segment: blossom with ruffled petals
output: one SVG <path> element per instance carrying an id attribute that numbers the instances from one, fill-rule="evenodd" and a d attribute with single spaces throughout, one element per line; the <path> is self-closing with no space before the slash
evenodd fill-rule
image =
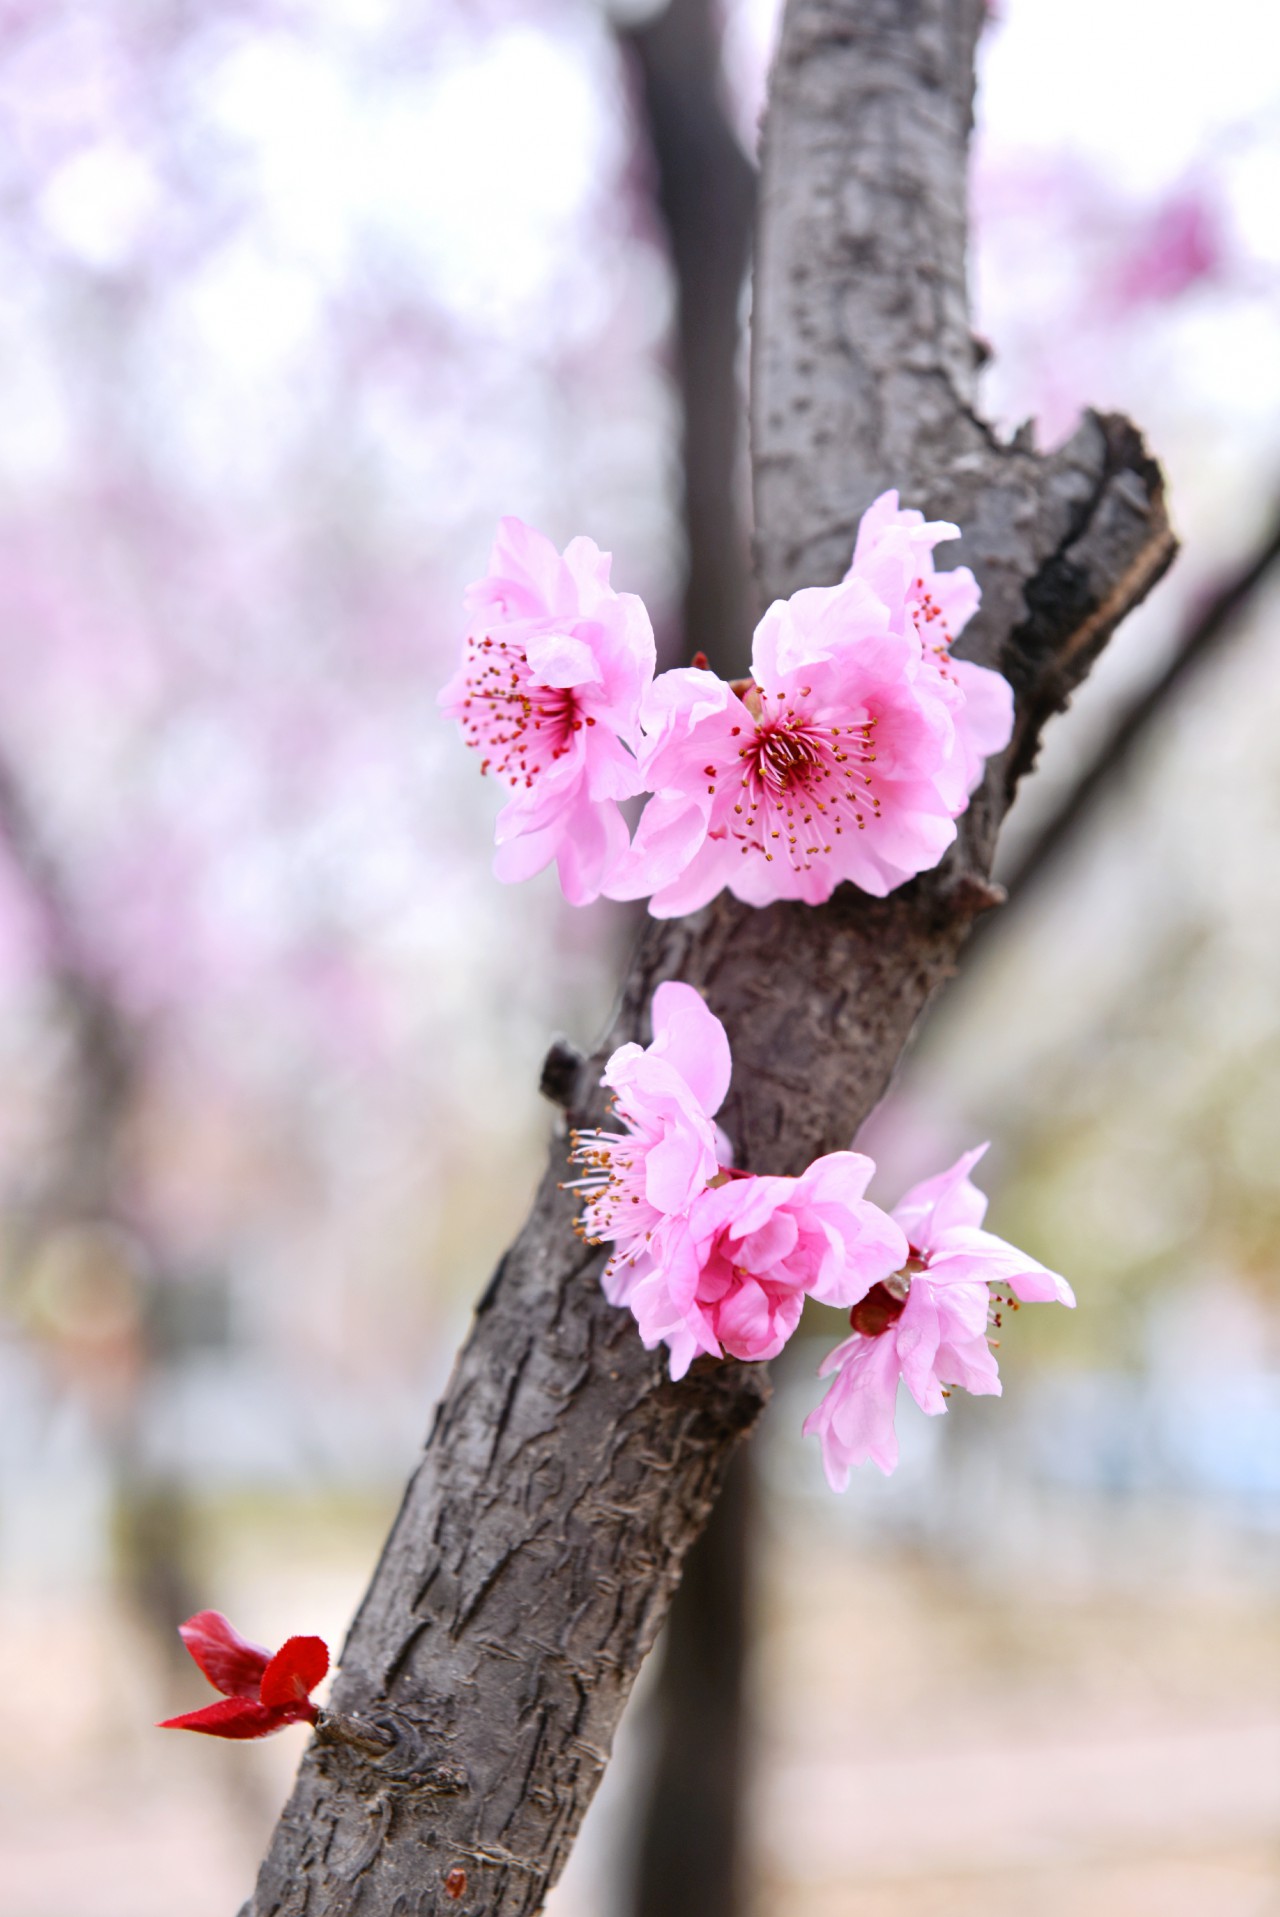
<path id="1" fill-rule="evenodd" d="M 970 572 L 936 573 L 932 545 L 956 529 L 902 510 L 890 492 L 866 515 L 849 575 L 836 587 L 804 589 L 770 607 L 754 633 L 751 679 L 731 686 L 697 666 L 663 674 L 655 681 L 642 707 L 641 774 L 652 793 L 631 846 L 604 885 L 612 898 L 650 896 L 654 916 L 673 916 L 702 906 L 725 887 L 754 906 L 788 898 L 821 904 L 844 879 L 879 897 L 939 862 L 989 753 L 1007 744 L 1012 720 L 1012 692 L 1000 675 L 950 658 L 950 639 L 976 607 L 979 592 Z"/>
<path id="2" fill-rule="evenodd" d="M 847 580 L 863 579 L 889 609 L 894 631 L 915 630 L 926 668 L 936 675 L 940 694 L 949 701 L 956 738 L 940 783 L 958 814 L 980 781 L 986 758 L 1004 749 L 1012 735 L 1013 690 L 1001 673 L 952 657 L 951 645 L 978 607 L 981 594 L 970 568 L 962 566 L 940 572 L 933 563 L 934 546 L 960 537 L 959 527 L 945 521 L 926 522 L 918 510 L 900 507 L 896 488 L 879 496 L 862 516 Z"/>
<path id="3" fill-rule="evenodd" d="M 651 1011 L 653 1039 L 648 1047 L 628 1042 L 609 1056 L 603 1076 L 625 1130 L 586 1130 L 574 1132 L 572 1157 L 585 1171 L 567 1186 L 586 1199 L 580 1231 L 590 1242 L 613 1241 L 615 1248 L 601 1277 L 607 1295 L 616 1303 L 628 1303 L 636 1278 L 646 1272 L 673 1222 L 684 1215 L 731 1156 L 729 1143 L 713 1119 L 727 1093 L 731 1072 L 730 1050 L 724 1028 L 693 987 L 670 980 L 656 988 Z"/>
<path id="4" fill-rule="evenodd" d="M 274 1654 L 242 1637 L 222 1614 L 209 1610 L 197 1613 L 178 1628 L 185 1646 L 210 1683 L 223 1694 L 218 1702 L 164 1721 L 159 1728 L 181 1728 L 230 1739 L 254 1739 L 296 1722 L 316 1723 L 318 1708 L 309 1694 L 328 1672 L 328 1646 L 319 1637 L 292 1637 Z"/>
<path id="5" fill-rule="evenodd" d="M 902 1268 L 866 1292 L 851 1311 L 852 1335 L 825 1358 L 819 1376 L 836 1375 L 824 1399 L 805 1422 L 804 1431 L 820 1438 L 827 1477 L 835 1490 L 846 1488 L 851 1467 L 870 1459 L 888 1474 L 899 1460 L 894 1420 L 899 1379 L 927 1414 L 943 1413 L 948 1387 L 958 1385 L 976 1394 L 1000 1394 L 1001 1386 L 988 1332 L 1001 1304 L 1055 1301 L 1074 1306 L 1074 1295 L 1065 1280 L 981 1227 L 988 1202 L 968 1176 L 987 1146 L 966 1153 L 947 1171 L 912 1188 L 892 1213 L 909 1242 L 909 1256 Z"/>
<path id="6" fill-rule="evenodd" d="M 842 1151 L 819 1158 L 799 1177 L 732 1175 L 702 1192 L 663 1243 L 661 1257 L 650 1260 L 631 1290 L 629 1301 L 646 1345 L 668 1344 L 672 1378 L 680 1378 L 699 1353 L 760 1361 L 776 1356 L 795 1329 L 807 1295 L 837 1307 L 851 1305 L 905 1262 L 909 1247 L 900 1227 L 862 1196 L 875 1168 L 870 1158 Z"/>
<path id="7" fill-rule="evenodd" d="M 509 788 L 512 795 L 497 819 L 495 873 L 504 882 L 528 878 L 555 859 L 565 897 L 582 905 L 599 896 L 606 874 L 627 846 L 629 835 L 617 802 L 642 790 L 631 748 L 637 743 L 640 703 L 653 678 L 656 652 L 648 614 L 637 595 L 616 592 L 609 584 L 610 557 L 587 538 L 574 538 L 561 555 L 546 537 L 512 517 L 501 520 L 486 576 L 467 590 L 469 620 L 460 668 L 440 695 L 440 706 L 458 720 L 466 742 L 482 754 L 482 767 Z"/>
<path id="8" fill-rule="evenodd" d="M 726 886 L 747 903 L 761 906 L 785 897 L 820 904 L 844 878 L 879 897 L 938 861 L 956 834 L 951 805 L 937 784 L 955 737 L 951 712 L 913 637 L 890 631 L 888 611 L 864 583 L 856 581 L 835 588 L 805 590 L 769 608 L 754 637 L 752 677 L 741 691 L 698 667 L 668 672 L 656 680 L 642 712 L 647 737 L 640 755 L 644 782 L 653 790 L 632 845 L 604 889 L 613 897 L 650 896 L 654 916 L 673 916 L 697 909 Z"/>

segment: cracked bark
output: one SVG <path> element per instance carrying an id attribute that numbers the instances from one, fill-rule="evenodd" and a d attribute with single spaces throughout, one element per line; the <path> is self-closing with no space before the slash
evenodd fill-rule
<path id="1" fill-rule="evenodd" d="M 996 897 L 988 880 L 996 830 L 1048 716 L 1064 704 L 1115 626 L 1173 557 L 1158 473 L 1126 421 L 1092 416 L 1054 456 L 999 444 L 973 408 L 975 362 L 964 291 L 965 165 L 981 0 L 790 0 L 774 74 L 762 169 L 755 303 L 753 452 L 759 581 L 765 600 L 841 576 L 859 513 L 884 486 L 959 524 L 985 597 L 962 651 L 1008 673 L 1019 703 L 1014 745 L 988 772 L 945 864 L 882 901 L 842 888 L 826 907 L 745 908 L 726 896 L 690 919 L 645 927 L 608 1037 L 581 1067 L 557 1052 L 552 1084 L 578 1123 L 598 1119 L 600 1062 L 618 1042 L 643 1036 L 654 986 L 675 976 L 699 986 L 730 1031 L 736 1070 L 723 1117 L 745 1167 L 797 1173 L 815 1154 L 843 1147 L 881 1094 L 928 996 L 952 970 L 973 917 Z M 280 1823 L 245 1917 L 424 1917 L 448 1911 L 530 1917 L 558 1876 L 607 1758 L 615 1724 L 736 1447 L 768 1393 L 765 1367 L 702 1363 L 677 1386 L 598 1290 L 599 1257 L 573 1237 L 561 1124 L 531 1217 L 487 1288 L 344 1652 L 334 1709 L 362 1719 L 391 1744 L 381 1759 L 351 1743 L 314 1741 Z"/>

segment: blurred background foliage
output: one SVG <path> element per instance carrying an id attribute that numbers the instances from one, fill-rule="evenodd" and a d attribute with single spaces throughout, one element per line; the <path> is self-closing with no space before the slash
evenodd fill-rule
<path id="1" fill-rule="evenodd" d="M 19 1737 L 0 1756 L 0 1835 L 13 1917 L 206 1916 L 238 1907 L 302 1735 L 239 1750 L 154 1735 L 152 1720 L 197 1699 L 172 1626 L 207 1603 L 265 1642 L 315 1629 L 339 1643 L 477 1292 L 525 1209 L 548 1133 L 533 1087 L 549 1034 L 595 1038 L 634 925 L 622 907 L 572 914 L 544 880 L 500 890 L 487 870 L 495 798 L 433 707 L 460 635 L 460 599 L 503 512 L 613 550 L 615 583 L 645 596 L 667 660 L 747 651 L 746 459 L 727 413 L 746 383 L 741 256 L 773 15 L 770 0 L 608 13 L 584 0 L 10 0 L 0 8 L 0 1143 L 0 1669 Z M 973 196 L 976 327 L 993 345 L 988 410 L 1058 440 L 1085 402 L 1129 411 L 1166 467 L 1184 555 L 1052 736 L 1008 830 L 1007 872 L 1020 878 L 867 1131 L 884 1199 L 986 1135 L 993 1225 L 1074 1280 L 1079 1311 L 1020 1315 L 1004 1337 L 1005 1401 L 954 1402 L 945 1422 L 902 1413 L 903 1468 L 834 1500 L 800 1431 L 828 1321 L 788 1354 L 712 1631 L 678 1680 L 692 1696 L 747 1589 L 753 1628 L 725 1663 L 731 1808 L 743 1912 L 772 1913 L 1273 1912 L 1280 1908 L 1280 1625 L 1280 880 L 1280 567 L 1280 24 L 1265 0 L 1219 0 L 1211 35 L 1173 30 L 1158 0 L 1006 0 L 985 40 Z M 641 1782 L 663 1708 L 640 1697 L 554 1917 L 634 1909 Z M 1195 659 L 1123 752 L 1108 745 L 1120 716 L 1183 657 Z M 1045 850 L 1090 769 L 1102 765 L 1098 802 Z"/>

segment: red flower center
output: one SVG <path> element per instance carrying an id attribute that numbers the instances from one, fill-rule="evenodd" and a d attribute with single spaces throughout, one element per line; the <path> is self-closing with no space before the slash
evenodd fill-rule
<path id="1" fill-rule="evenodd" d="M 851 1329 L 869 1338 L 880 1336 L 901 1317 L 910 1293 L 912 1276 L 927 1269 L 927 1255 L 910 1246 L 908 1262 L 902 1270 L 891 1274 L 887 1280 L 874 1284 L 864 1298 L 853 1307 L 850 1316 Z"/>
<path id="2" fill-rule="evenodd" d="M 881 1282 L 877 1282 L 853 1308 L 850 1315 L 851 1328 L 862 1335 L 871 1338 L 880 1336 L 902 1315 L 907 1296 L 897 1297 Z"/>
<path id="3" fill-rule="evenodd" d="M 742 797 L 734 806 L 733 834 L 743 841 L 743 851 L 760 850 L 769 862 L 780 853 L 798 870 L 807 869 L 814 857 L 831 853 L 833 839 L 848 829 L 861 830 L 880 813 L 881 800 L 873 788 L 876 718 L 841 727 L 817 721 L 787 697 L 772 697 L 751 681 L 743 700 L 759 723 L 738 751 Z M 809 688 L 800 688 L 799 699 L 807 697 Z"/>
<path id="4" fill-rule="evenodd" d="M 574 690 L 532 684 L 523 646 L 485 635 L 467 640 L 469 690 L 458 717 L 467 743 L 483 752 L 482 772 L 492 772 L 511 786 L 529 788 L 548 764 L 564 756 L 584 722 Z"/>

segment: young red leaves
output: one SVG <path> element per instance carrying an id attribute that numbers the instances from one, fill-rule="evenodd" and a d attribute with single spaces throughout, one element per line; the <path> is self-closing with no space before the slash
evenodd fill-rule
<path id="1" fill-rule="evenodd" d="M 319 1710 L 309 1695 L 329 1671 L 329 1649 L 319 1636 L 291 1636 L 275 1655 L 243 1638 L 220 1612 L 208 1610 L 195 1614 L 179 1628 L 187 1650 L 214 1688 L 224 1694 L 218 1702 L 161 1722 L 160 1728 L 182 1728 L 231 1739 L 249 1739 L 264 1736 L 295 1722 L 315 1723 Z"/>

